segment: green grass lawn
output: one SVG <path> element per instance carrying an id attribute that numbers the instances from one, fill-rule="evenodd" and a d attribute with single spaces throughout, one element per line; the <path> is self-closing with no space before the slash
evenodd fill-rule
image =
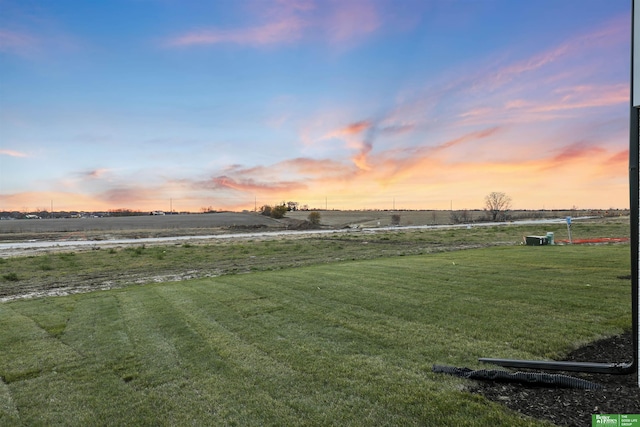
<path id="1" fill-rule="evenodd" d="M 519 415 L 466 390 L 470 381 L 431 372 L 432 364 L 478 367 L 477 357 L 554 358 L 597 338 L 621 332 L 631 327 L 630 280 L 618 278 L 629 274 L 629 245 L 529 247 L 512 246 L 340 262 L 171 283 L 155 284 L 59 297 L 0 303 L 0 425 L 218 425 L 517 426 L 549 425 Z"/>

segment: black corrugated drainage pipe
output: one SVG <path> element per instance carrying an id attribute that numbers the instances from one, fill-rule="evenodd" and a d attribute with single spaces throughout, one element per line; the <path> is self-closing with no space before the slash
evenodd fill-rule
<path id="1" fill-rule="evenodd" d="M 512 372 L 501 370 L 472 370 L 468 368 L 462 368 L 434 365 L 431 370 L 436 373 L 443 373 L 469 379 L 500 382 L 512 382 L 538 386 L 552 386 L 564 388 L 573 388 L 589 390 L 597 390 L 602 388 L 600 384 L 573 377 L 564 375 L 533 372 Z"/>

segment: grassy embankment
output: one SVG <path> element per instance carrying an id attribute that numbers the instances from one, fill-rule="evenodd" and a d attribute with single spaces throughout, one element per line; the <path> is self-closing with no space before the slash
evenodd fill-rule
<path id="1" fill-rule="evenodd" d="M 536 359 L 556 357 L 600 336 L 618 333 L 630 326 L 629 281 L 618 278 L 629 274 L 629 245 L 623 245 L 537 247 L 509 246 L 422 255 L 347 261 L 171 283 L 155 284 L 62 297 L 0 303 L 0 424 L 49 425 L 205 425 L 546 425 L 520 416 L 464 390 L 469 381 L 429 372 L 433 364 L 478 367 L 476 359 L 482 356 Z M 104 250 L 73 255 L 78 266 L 84 256 L 116 257 Z M 37 258 L 8 259 L 5 263 L 37 262 Z M 140 255 L 127 254 L 131 260 L 147 256 L 144 249 Z M 283 245 L 306 244 L 295 241 Z"/>

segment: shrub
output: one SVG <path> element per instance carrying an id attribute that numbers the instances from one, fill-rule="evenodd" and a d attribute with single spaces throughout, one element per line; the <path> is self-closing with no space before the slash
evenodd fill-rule
<path id="1" fill-rule="evenodd" d="M 312 212 L 308 215 L 307 220 L 313 225 L 319 225 L 320 223 L 321 216 L 319 212 Z"/>
<path id="2" fill-rule="evenodd" d="M 283 218 L 288 210 L 287 206 L 283 204 L 275 207 L 271 209 L 271 217 L 277 219 Z"/>
<path id="3" fill-rule="evenodd" d="M 272 211 L 272 207 L 269 205 L 265 205 L 261 207 L 261 214 L 267 216 L 271 216 Z"/>

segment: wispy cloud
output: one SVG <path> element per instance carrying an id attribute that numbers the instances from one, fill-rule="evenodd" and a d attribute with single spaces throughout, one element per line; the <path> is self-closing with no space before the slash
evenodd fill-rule
<path id="1" fill-rule="evenodd" d="M 29 156 L 26 153 L 13 150 L 4 149 L 0 149 L 0 155 L 8 156 L 10 157 L 25 158 Z"/>
<path id="2" fill-rule="evenodd" d="M 50 58 L 57 54 L 72 52 L 79 50 L 85 43 L 76 37 L 69 34 L 65 31 L 53 28 L 48 25 L 37 27 L 35 23 L 25 29 L 4 29 L 0 28 L 0 53 L 3 53 L 29 59 Z"/>
<path id="3" fill-rule="evenodd" d="M 186 46 L 209 45 L 224 43 L 229 43 L 254 46 L 260 46 L 284 43 L 291 43 L 299 39 L 306 24 L 302 19 L 293 16 L 259 26 L 250 28 L 225 30 L 219 29 L 209 29 L 193 31 L 176 37 L 170 40 L 168 44 L 175 47 Z"/>
<path id="4" fill-rule="evenodd" d="M 333 7 L 325 20 L 319 23 L 323 28 L 331 42 L 335 44 L 348 42 L 353 40 L 357 40 L 374 32 L 382 26 L 382 18 L 372 2 L 363 0 L 352 0 L 346 1 L 333 2 Z"/>
<path id="5" fill-rule="evenodd" d="M 489 75 L 487 81 L 496 86 L 504 85 L 514 79 L 534 72 L 569 58 L 574 58 L 587 52 L 591 52 L 595 49 L 605 49 L 609 46 L 619 43 L 628 37 L 626 17 L 619 17 L 589 32 L 581 34 L 542 52 L 502 68 Z"/>
<path id="6" fill-rule="evenodd" d="M 530 106 L 529 111 L 534 113 L 589 108 L 623 104 L 629 102 L 629 86 L 626 84 L 606 85 L 599 85 L 601 86 L 586 85 L 571 87 L 566 87 L 556 90 L 553 94 L 560 96 L 547 105 Z"/>
<path id="7" fill-rule="evenodd" d="M 103 178 L 109 174 L 110 174 L 111 170 L 107 168 L 97 168 L 99 169 L 94 169 L 78 172 L 78 176 L 82 178 L 93 179 L 99 179 Z"/>
<path id="8" fill-rule="evenodd" d="M 338 136 L 350 136 L 357 135 L 361 133 L 371 127 L 371 122 L 367 120 L 362 121 L 354 122 L 329 134 L 327 137 Z"/>
<path id="9" fill-rule="evenodd" d="M 238 179 L 226 176 L 214 177 L 210 182 L 211 189 L 228 189 L 252 193 L 258 192 L 262 194 L 267 194 L 280 193 L 293 191 L 305 188 L 306 186 L 300 182 L 294 181 L 286 181 L 268 182 L 255 180 L 250 178 Z"/>
<path id="10" fill-rule="evenodd" d="M 624 167 L 628 166 L 629 160 L 629 151 L 630 150 L 626 149 L 613 154 L 606 158 L 605 164 L 609 170 L 623 170 Z"/>
<path id="11" fill-rule="evenodd" d="M 31 54 L 35 49 L 39 47 L 40 43 L 39 39 L 33 35 L 28 33 L 3 29 L 0 29 L 0 52 L 22 55 Z"/>
<path id="12" fill-rule="evenodd" d="M 256 47 L 294 43 L 304 38 L 314 39 L 317 35 L 333 44 L 342 44 L 360 39 L 377 30 L 382 24 L 380 16 L 373 2 L 369 0 L 352 0 L 347 2 L 325 1 L 294 1 L 289 0 L 269 3 L 266 9 L 260 7 L 256 11 L 263 17 L 261 24 L 234 28 L 221 28 L 217 27 L 201 28 L 167 38 L 166 45 L 170 47 L 182 47 L 212 45 L 229 43 Z"/>

